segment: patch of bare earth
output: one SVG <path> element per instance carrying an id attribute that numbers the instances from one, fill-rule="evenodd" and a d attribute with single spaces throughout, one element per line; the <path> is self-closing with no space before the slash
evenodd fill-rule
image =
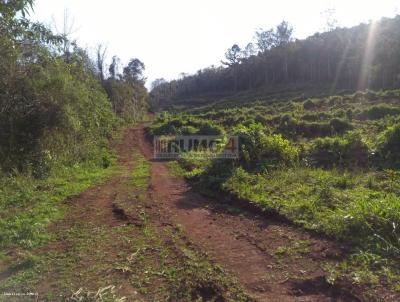
<path id="1" fill-rule="evenodd" d="M 133 168 L 131 157 L 135 139 L 133 129 L 127 129 L 121 142 L 115 146 L 118 153 L 118 161 L 121 168 L 127 170 L 117 172 L 104 182 L 89 189 L 77 196 L 66 200 L 69 209 L 65 218 L 50 227 L 52 232 L 60 239 L 40 249 L 39 254 L 49 254 L 56 253 L 65 257 L 55 256 L 61 260 L 50 262 L 54 266 L 44 273 L 38 287 L 39 297 L 48 297 L 50 292 L 62 299 L 70 297 L 72 293 L 80 288 L 95 291 L 110 284 L 117 285 L 118 296 L 124 296 L 135 301 L 140 299 L 137 289 L 132 286 L 124 274 L 118 270 L 117 264 L 124 260 L 125 254 L 130 252 L 128 243 L 122 238 L 113 237 L 113 230 L 118 230 L 118 235 L 135 236 L 141 229 L 135 229 L 133 218 L 129 221 L 119 213 L 118 202 L 123 201 L 130 201 L 133 206 L 137 204 L 128 171 Z"/>
<path id="2" fill-rule="evenodd" d="M 224 205 L 216 200 L 212 201 L 197 193 L 192 191 L 182 178 L 171 176 L 164 162 L 156 161 L 151 161 L 151 194 L 153 199 L 157 204 L 161 219 L 164 223 L 170 221 L 182 225 L 187 237 L 219 264 L 237 277 L 241 285 L 258 301 L 361 301 L 352 290 L 351 286 L 333 286 L 325 281 L 325 274 L 322 268 L 323 265 L 340 257 L 341 250 L 331 242 L 313 236 L 299 229 L 271 218 L 256 215 L 247 211 Z M 151 160 L 151 147 L 144 138 L 143 129 L 138 129 L 139 145 L 141 151 L 147 158 Z"/>
<path id="3" fill-rule="evenodd" d="M 96 291 L 101 290 L 111 285 L 115 286 L 115 297 L 126 297 L 126 301 L 196 301 L 200 298 L 204 301 L 245 301 L 246 297 L 233 280 L 226 278 L 224 273 L 212 270 L 205 254 L 197 253 L 196 247 L 180 235 L 181 231 L 173 224 L 161 219 L 165 214 L 156 202 L 150 198 L 147 186 L 143 188 L 134 185 L 131 174 L 138 163 L 136 155 L 139 150 L 141 129 L 126 129 L 122 141 L 115 147 L 118 154 L 118 171 L 103 183 L 93 187 L 78 196 L 66 200 L 68 212 L 65 218 L 51 226 L 51 232 L 56 234 L 57 240 L 35 252 L 48 260 L 48 266 L 43 271 L 37 287 L 40 301 L 70 301 L 72 295 L 75 291 L 78 302 L 90 293 L 91 299 L 81 301 L 114 301 L 113 299 L 103 300 L 96 296 Z"/>

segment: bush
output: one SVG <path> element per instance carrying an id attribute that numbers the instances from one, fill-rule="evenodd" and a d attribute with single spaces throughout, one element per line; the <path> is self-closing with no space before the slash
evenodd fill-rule
<path id="1" fill-rule="evenodd" d="M 216 125 L 210 121 L 203 121 L 199 123 L 195 123 L 195 124 L 199 129 L 198 134 L 205 135 L 223 135 L 225 131 L 224 130 L 223 128 L 217 125 Z"/>
<path id="2" fill-rule="evenodd" d="M 180 134 L 185 135 L 194 135 L 198 133 L 199 131 L 199 129 L 189 125 L 185 126 L 184 126 L 179 130 Z"/>
<path id="3" fill-rule="evenodd" d="M 321 166 L 325 168 L 338 167 L 345 167 L 349 168 L 357 166 L 361 167 L 368 164 L 369 156 L 369 151 L 367 145 L 362 141 L 361 136 L 357 133 L 351 133 L 342 138 L 337 137 L 329 138 L 318 138 L 311 144 L 310 157 L 312 163 L 317 166 Z"/>
<path id="4" fill-rule="evenodd" d="M 208 120 L 203 120 L 195 118 L 189 118 L 182 116 L 177 116 L 179 117 L 169 119 L 165 119 L 158 122 L 149 127 L 149 132 L 151 136 L 170 135 L 180 135 L 178 134 L 187 135 L 224 135 L 225 133 L 224 129 L 221 127 Z"/>
<path id="5" fill-rule="evenodd" d="M 313 122 L 300 122 L 289 114 L 285 114 L 280 118 L 278 127 L 277 128 L 278 131 L 287 137 L 292 138 L 298 135 L 308 138 L 313 138 L 341 134 L 343 134 L 347 131 L 353 129 L 353 126 L 348 122 L 341 119 L 333 118 L 329 123 Z M 319 118 L 323 118 L 326 114 L 308 115 L 306 116 L 310 119 Z"/>
<path id="6" fill-rule="evenodd" d="M 332 96 L 328 98 L 328 104 L 331 106 L 333 106 L 337 104 L 341 104 L 343 101 L 343 97 L 341 96 Z"/>
<path id="7" fill-rule="evenodd" d="M 390 166 L 396 168 L 400 168 L 400 124 L 397 124 L 384 131 L 380 137 L 377 149 L 377 155 L 381 162 L 386 166 Z"/>
<path id="8" fill-rule="evenodd" d="M 112 105 L 114 111 L 117 115 L 125 120 L 125 121 L 130 123 L 139 121 L 143 116 L 147 108 L 147 94 L 146 90 L 142 84 L 136 83 L 129 83 L 125 81 L 116 80 L 111 78 L 103 82 L 104 88 Z"/>
<path id="9" fill-rule="evenodd" d="M 279 132 L 289 137 L 293 137 L 297 134 L 298 130 L 298 120 L 294 119 L 292 115 L 288 114 L 285 114 L 280 117 L 278 129 Z"/>
<path id="10" fill-rule="evenodd" d="M 301 117 L 302 120 L 310 122 L 313 122 L 325 120 L 331 117 L 330 116 L 330 115 L 326 113 L 322 112 L 315 114 L 306 114 Z"/>
<path id="11" fill-rule="evenodd" d="M 369 119 L 374 120 L 384 118 L 385 116 L 392 115 L 396 115 L 400 114 L 400 108 L 391 107 L 386 105 L 375 105 L 377 106 L 372 106 L 372 107 L 363 111 L 359 114 L 358 118 L 363 119 Z"/>
<path id="12" fill-rule="evenodd" d="M 151 136 L 171 135 L 173 135 L 178 134 L 179 130 L 179 125 L 177 128 L 175 120 L 171 120 L 173 121 L 162 122 L 155 124 L 149 127 L 149 132 Z"/>
<path id="13" fill-rule="evenodd" d="M 368 90 L 364 91 L 358 91 L 354 93 L 352 97 L 353 101 L 359 102 L 368 101 L 373 101 L 378 99 L 379 97 L 379 96 L 376 92 Z"/>
<path id="14" fill-rule="evenodd" d="M 247 127 L 241 126 L 237 127 L 235 134 L 240 136 L 241 149 L 240 160 L 244 166 L 250 169 L 255 169 L 269 167 L 288 166 L 292 165 L 297 161 L 299 152 L 297 148 L 291 145 L 291 143 L 280 135 L 271 135 L 265 127 L 260 124 L 253 124 Z"/>
<path id="15" fill-rule="evenodd" d="M 400 98 L 400 90 L 385 90 L 387 91 L 382 91 L 378 92 L 378 95 L 384 99 L 396 99 Z"/>
<path id="16" fill-rule="evenodd" d="M 305 110 L 309 110 L 317 108 L 319 104 L 317 99 L 308 99 L 303 103 L 303 107 Z"/>
<path id="17" fill-rule="evenodd" d="M 29 170 L 37 177 L 45 177 L 53 165 L 58 164 L 72 165 L 76 162 L 94 160 L 101 164 L 101 150 L 105 145 L 113 130 L 117 125 L 117 121 L 104 91 L 96 79 L 79 64 L 69 65 L 58 59 L 48 60 L 47 62 L 33 66 L 26 66 L 26 76 L 15 80 L 13 84 L 7 87 L 4 94 L 0 94 L 0 103 L 4 109 L 0 114 L 0 154 L 1 168 L 5 171 L 16 169 L 21 172 Z M 6 94 L 12 95 L 13 105 L 9 106 L 10 99 Z"/>
<path id="18" fill-rule="evenodd" d="M 342 134 L 349 130 L 353 129 L 353 126 L 349 123 L 347 121 L 335 118 L 330 120 L 329 125 L 330 125 L 332 134 Z"/>

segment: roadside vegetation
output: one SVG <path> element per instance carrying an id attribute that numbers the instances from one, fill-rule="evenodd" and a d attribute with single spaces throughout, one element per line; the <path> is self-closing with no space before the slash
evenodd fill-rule
<path id="1" fill-rule="evenodd" d="M 106 65 L 101 55 L 96 59 L 92 59 L 87 51 L 68 39 L 67 35 L 54 33 L 44 25 L 29 21 L 29 14 L 34 6 L 34 0 L 0 1 L 0 283 L 5 284 L 4 278 L 16 267 L 22 266 L 18 254 L 27 255 L 29 265 L 31 251 L 54 239 L 54 234 L 48 229 L 49 225 L 63 218 L 68 210 L 63 201 L 67 198 L 76 195 L 109 176 L 115 163 L 115 155 L 110 146 L 110 141 L 116 140 L 119 129 L 142 119 L 147 109 L 147 92 L 142 74 L 145 65 L 137 59 L 133 59 L 119 72 L 122 67 L 112 60 L 109 73 L 104 72 Z"/>

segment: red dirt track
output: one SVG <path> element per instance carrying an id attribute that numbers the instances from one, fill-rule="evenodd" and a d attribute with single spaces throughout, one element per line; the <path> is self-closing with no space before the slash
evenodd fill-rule
<path id="1" fill-rule="evenodd" d="M 326 240 L 318 238 L 287 224 L 252 213 L 231 211 L 229 206 L 223 205 L 217 200 L 211 200 L 193 191 L 182 178 L 171 176 L 165 162 L 152 160 L 152 147 L 146 139 L 143 127 L 139 127 L 134 130 L 136 134 L 138 148 L 151 163 L 151 180 L 150 193 L 157 210 L 157 214 L 161 223 L 172 223 L 181 225 L 187 238 L 199 248 L 208 254 L 213 261 L 235 276 L 248 293 L 258 301 L 361 301 L 348 290 L 341 287 L 332 286 L 325 281 L 325 275 L 321 267 L 325 263 L 337 257 L 340 251 L 335 245 Z M 288 253 L 277 254 L 277 250 L 288 247 Z M 308 246 L 304 251 L 297 247 L 302 244 Z"/>

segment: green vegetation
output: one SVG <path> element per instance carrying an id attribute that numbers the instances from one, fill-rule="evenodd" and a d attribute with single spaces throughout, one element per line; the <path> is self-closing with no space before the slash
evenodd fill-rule
<path id="1" fill-rule="evenodd" d="M 292 39 L 293 28 L 285 21 L 272 30 L 257 30 L 255 43 L 250 43 L 243 49 L 234 44 L 225 54 L 224 67 L 211 67 L 174 81 L 156 80 L 151 93 L 151 106 L 170 109 L 158 114 L 148 129 L 149 135 L 239 135 L 239 160 L 199 159 L 189 151 L 171 165 L 173 172 L 185 176 L 195 188 L 207 194 L 223 193 L 230 200 L 238 199 L 280 216 L 303 228 L 326 236 L 345 246 L 346 254 L 338 264 L 325 265 L 331 283 L 341 278 L 356 283 L 380 284 L 400 292 L 400 89 L 399 32 L 400 16 L 347 29 L 338 28 L 301 40 Z M 133 57 L 125 67 L 115 55 L 107 67 L 103 46 L 98 46 L 96 60 L 64 34 L 56 34 L 40 23 L 31 22 L 27 17 L 34 0 L 7 0 L 0 4 L 0 291 L 34 291 L 47 282 L 55 286 L 40 290 L 47 293 L 46 300 L 99 301 L 124 301 L 123 292 L 150 300 L 189 301 L 248 301 L 242 290 L 220 267 L 212 265 L 206 255 L 195 250 L 182 233 L 182 227 L 177 225 L 160 226 L 161 221 L 151 221 L 151 215 L 161 218 L 148 193 L 150 172 L 148 161 L 135 150 L 132 172 L 120 165 L 116 173 L 114 155 L 108 146 L 119 128 L 142 120 L 148 108 L 148 94 L 145 86 L 144 63 Z M 69 207 L 66 201 L 112 174 L 116 176 L 106 189 L 116 186 L 119 190 L 100 192 L 93 206 L 89 197 L 80 208 Z M 273 251 L 276 257 L 294 257 L 310 250 L 308 241 L 299 241 L 292 246 L 279 246 Z M 363 60 L 372 27 L 376 27 L 376 46 L 369 60 Z"/>
<path id="2" fill-rule="evenodd" d="M 356 283 L 380 282 L 389 283 L 392 289 L 398 290 L 396 285 L 400 279 L 400 234 L 398 230 L 400 223 L 399 150 L 400 118 L 394 112 L 400 109 L 398 104 L 399 91 L 370 91 L 339 95 L 308 98 L 304 101 L 283 95 L 271 98 L 267 96 L 256 101 L 221 100 L 213 103 L 195 107 L 188 106 L 158 114 L 149 130 L 152 135 L 181 133 L 188 121 L 194 120 L 212 124 L 221 128 L 222 135 L 240 135 L 240 158 L 236 161 L 198 159 L 184 155 L 174 164 L 170 165 L 173 172 L 184 176 L 199 190 L 206 194 L 224 193 L 253 204 L 262 210 L 276 213 L 305 228 L 328 236 L 342 243 L 349 249 L 349 253 L 339 266 L 326 266 L 332 282 L 339 278 L 346 278 Z M 288 251 L 278 250 L 279 255 Z M 174 128 L 168 127 L 173 121 Z"/>
<path id="3" fill-rule="evenodd" d="M 65 206 L 60 202 L 70 196 L 76 195 L 84 190 L 107 175 L 109 171 L 95 165 L 89 166 L 83 166 L 75 165 L 74 167 L 61 169 L 45 180 L 35 180 L 30 177 L 21 175 L 2 179 L 0 190 L 0 218 L 0 248 L 3 249 L 18 246 L 26 248 L 36 247 L 50 239 L 51 235 L 46 228 L 50 223 L 62 217 L 65 211 Z"/>
<path id="4" fill-rule="evenodd" d="M 145 112 L 147 95 L 142 76 L 144 66 L 139 60 L 135 59 L 125 67 L 123 75 L 113 73 L 109 79 L 105 79 L 102 68 L 93 67 L 102 64 L 100 55 L 97 63 L 90 58 L 87 52 L 70 41 L 63 35 L 56 35 L 43 25 L 29 21 L 26 17 L 34 3 L 30 0 L 2 1 L 0 5 L 0 145 L 0 207 L 1 211 L 0 238 L 2 248 L 12 245 L 35 246 L 41 242 L 41 237 L 47 237 L 44 227 L 62 215 L 62 207 L 58 204 L 68 196 L 79 193 L 102 176 L 113 162 L 113 157 L 109 149 L 109 141 L 124 123 L 138 121 Z M 141 63 L 140 69 L 132 62 Z M 106 84 L 113 82 L 112 89 Z"/>
<path id="5" fill-rule="evenodd" d="M 49 266 L 48 259 L 36 255 L 33 251 L 54 240 L 56 235 L 48 226 L 64 218 L 68 207 L 64 201 L 69 197 L 77 195 L 92 185 L 104 179 L 113 172 L 115 157 L 109 146 L 110 140 L 115 140 L 117 130 L 126 124 L 139 121 L 146 111 L 147 94 L 142 76 L 144 65 L 139 68 L 130 63 L 124 69 L 124 75 L 111 74 L 109 78 L 104 77 L 102 57 L 92 60 L 86 51 L 63 35 L 56 35 L 44 25 L 30 21 L 27 17 L 34 4 L 33 0 L 0 1 L 0 213 L 0 282 L 3 286 L 24 284 L 24 280 L 33 280 L 38 273 L 37 264 Z M 6 280 L 9 274 L 14 281 Z M 114 83 L 110 89 L 108 82 Z"/>
<path id="6" fill-rule="evenodd" d="M 243 47 L 235 44 L 228 49 L 222 62 L 225 67 L 213 66 L 202 69 L 195 73 L 168 82 L 163 79 L 158 79 L 153 82 L 151 94 L 153 107 L 179 105 L 202 104 L 230 96 L 234 99 L 239 92 L 245 98 L 253 98 L 267 94 L 274 95 L 286 94 L 303 89 L 302 93 L 311 91 L 330 92 L 339 90 L 374 89 L 391 89 L 399 86 L 400 63 L 398 53 L 400 49 L 400 34 L 398 30 L 400 23 L 400 15 L 393 18 L 383 18 L 378 21 L 372 21 L 349 28 L 330 28 L 327 32 L 317 33 L 304 39 L 294 39 L 293 34 L 293 27 L 285 20 L 272 29 L 260 29 L 255 32 L 255 39 Z M 323 108 L 323 102 L 312 95 L 304 97 L 303 109 L 313 111 Z M 354 94 L 351 100 L 373 102 L 379 98 L 375 92 L 366 91 Z M 397 112 L 388 108 L 376 108 L 363 112 L 373 118 L 385 115 L 393 115 Z M 365 60 L 365 51 L 371 47 L 369 41 L 371 32 L 375 33 L 373 42 L 375 46 L 367 63 Z M 343 100 L 342 96 L 333 96 L 328 101 L 340 105 Z M 384 96 L 389 99 L 397 93 L 389 92 Z"/>
<path id="7" fill-rule="evenodd" d="M 135 168 L 132 173 L 133 182 L 134 186 L 139 188 L 146 189 L 147 189 L 148 183 L 148 178 L 150 177 L 149 162 L 145 159 L 143 155 L 139 153 L 134 153 L 134 155 L 133 155 L 136 159 L 136 163 Z"/>

